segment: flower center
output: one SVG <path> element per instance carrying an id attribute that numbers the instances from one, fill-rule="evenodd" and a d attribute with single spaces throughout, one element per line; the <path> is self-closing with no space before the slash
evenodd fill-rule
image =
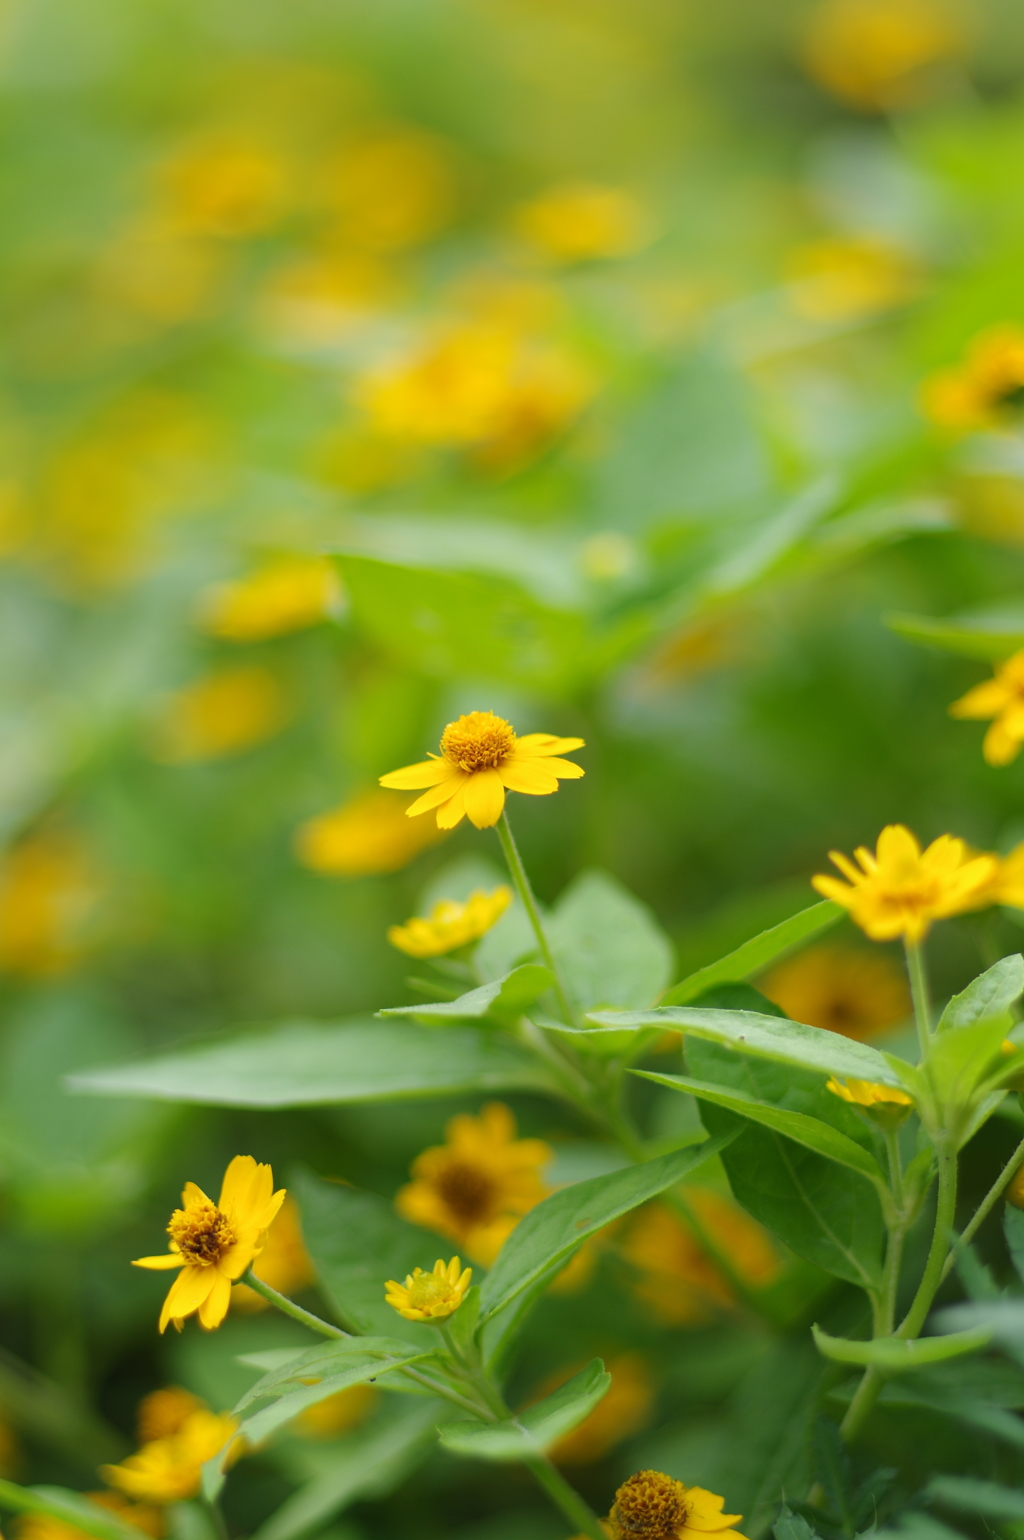
<path id="1" fill-rule="evenodd" d="M 676 1534 L 686 1521 L 688 1507 L 685 1501 L 685 1487 L 679 1482 L 659 1472 L 647 1470 L 634 1475 L 618 1489 L 610 1517 L 611 1527 L 618 1540 L 667 1540 Z"/>
<path id="2" fill-rule="evenodd" d="M 488 768 L 497 768 L 515 748 L 516 733 L 509 723 L 491 712 L 473 712 L 462 716 L 443 730 L 440 747 L 443 757 L 464 771 L 473 772 Z"/>
<path id="3" fill-rule="evenodd" d="M 443 1202 L 460 1222 L 467 1225 L 478 1223 L 491 1216 L 496 1198 L 495 1183 L 487 1173 L 469 1162 L 453 1160 L 435 1177 L 435 1186 Z"/>
<path id="4" fill-rule="evenodd" d="M 227 1217 L 208 1199 L 184 1209 L 178 1209 L 172 1215 L 168 1228 L 168 1233 L 187 1262 L 192 1265 L 205 1266 L 217 1262 L 228 1248 L 235 1243 L 236 1236 Z"/>
<path id="5" fill-rule="evenodd" d="M 433 1306 L 450 1300 L 452 1292 L 451 1286 L 446 1278 L 439 1277 L 433 1273 L 419 1273 L 408 1288 L 409 1303 L 415 1309 L 428 1310 Z"/>

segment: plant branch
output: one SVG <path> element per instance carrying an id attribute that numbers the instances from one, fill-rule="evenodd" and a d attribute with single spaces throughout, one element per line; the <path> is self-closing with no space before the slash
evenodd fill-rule
<path id="1" fill-rule="evenodd" d="M 988 1214 L 1011 1180 L 1024 1158 L 1024 1138 L 1018 1145 L 963 1232 L 956 1241 L 945 1261 L 939 1282 L 943 1282 L 954 1266 L 961 1251 L 970 1243 Z"/>
<path id="2" fill-rule="evenodd" d="M 553 975 L 555 992 L 566 1023 L 572 1025 L 574 1018 L 571 1007 L 545 933 L 536 901 L 524 866 L 513 836 L 506 812 L 503 812 L 496 829 L 512 879 L 531 924 L 545 965 Z"/>
<path id="3" fill-rule="evenodd" d="M 584 1533 L 592 1540 L 607 1540 L 607 1536 L 596 1515 L 582 1496 L 568 1483 L 546 1455 L 539 1453 L 526 1457 L 523 1463 L 571 1525 L 574 1531 Z"/>
<path id="4" fill-rule="evenodd" d="M 919 943 L 911 943 L 908 939 L 905 944 L 906 959 L 912 994 L 920 1053 L 922 1062 L 926 1058 L 932 1031 L 929 995 L 922 948 Z"/>
<path id="5" fill-rule="evenodd" d="M 240 1281 L 244 1283 L 284 1314 L 324 1336 L 334 1339 L 349 1339 L 353 1334 L 323 1320 L 311 1312 L 307 1311 L 257 1277 L 250 1266 Z"/>

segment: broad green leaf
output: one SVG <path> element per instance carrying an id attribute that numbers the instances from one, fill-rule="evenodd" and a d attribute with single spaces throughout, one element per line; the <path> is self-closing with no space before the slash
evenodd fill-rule
<path id="1" fill-rule="evenodd" d="M 53 1486 L 22 1487 L 8 1480 L 0 1479 L 0 1507 L 19 1513 L 38 1514 L 55 1519 L 102 1540 L 138 1540 L 138 1529 L 118 1518 L 116 1514 L 93 1503 L 79 1493 Z"/>
<path id="2" fill-rule="evenodd" d="M 1024 990 L 1024 958 L 1019 954 L 1013 954 L 1002 959 L 972 981 L 963 992 L 951 998 L 938 1024 L 939 1031 L 970 1026 L 977 1022 L 1005 1016 Z"/>
<path id="3" fill-rule="evenodd" d="M 817 1533 L 803 1516 L 793 1511 L 784 1503 L 779 1516 L 771 1529 L 775 1540 L 817 1540 Z"/>
<path id="4" fill-rule="evenodd" d="M 1000 1048 L 1010 1022 L 1009 1016 L 973 1020 L 971 1024 L 936 1034 L 931 1040 L 926 1066 L 926 1076 L 944 1122 L 959 1127 L 958 1111 L 968 1108 L 987 1072 L 999 1067 Z"/>
<path id="5" fill-rule="evenodd" d="M 1024 1297 L 1008 1297 L 997 1300 L 967 1302 L 945 1307 L 936 1313 L 933 1324 L 940 1331 L 955 1333 L 976 1330 L 986 1330 L 992 1338 L 1019 1362 L 1024 1362 Z"/>
<path id="6" fill-rule="evenodd" d="M 479 1323 L 481 1304 L 481 1290 L 477 1284 L 470 1288 L 458 1309 L 448 1321 L 448 1335 L 459 1352 L 466 1352 L 473 1344 Z"/>
<path id="7" fill-rule="evenodd" d="M 710 1133 L 738 1132 L 736 1142 L 723 1150 L 722 1158 L 735 1198 L 800 1256 L 831 1273 L 863 1287 L 874 1287 L 879 1282 L 884 1228 L 877 1195 L 866 1190 L 861 1175 L 721 1106 L 701 1101 L 701 1118 Z M 686 1046 L 687 1067 L 701 1082 L 744 1092 L 760 1101 L 805 1114 L 833 1126 L 849 1140 L 871 1150 L 871 1135 L 851 1107 L 827 1091 L 821 1076 L 767 1060 L 743 1057 L 716 1042 L 689 1037 Z"/>
<path id="8" fill-rule="evenodd" d="M 827 899 L 809 907 L 754 937 L 726 956 L 692 974 L 669 990 L 659 1003 L 663 1006 L 685 1005 L 718 983 L 745 981 L 763 971 L 768 965 L 835 924 L 844 914 L 842 907 Z"/>
<path id="9" fill-rule="evenodd" d="M 598 1005 L 639 1006 L 651 1003 L 664 988 L 672 969 L 672 946 L 648 909 L 610 875 L 597 870 L 581 873 L 562 894 L 547 920 L 548 939 L 569 995 L 585 1010 Z"/>
<path id="10" fill-rule="evenodd" d="M 444 1033 L 427 1033 L 413 1025 L 357 1019 L 339 1024 L 290 1023 L 261 1032 L 208 1042 L 134 1063 L 80 1073 L 69 1078 L 70 1089 L 92 1095 L 138 1096 L 163 1100 L 231 1106 L 275 1107 L 393 1100 L 468 1091 L 526 1089 L 551 1091 L 553 1083 L 535 1058 L 493 1031 L 463 1028 Z"/>
<path id="11" fill-rule="evenodd" d="M 812 1331 L 815 1343 L 823 1356 L 837 1362 L 875 1367 L 889 1374 L 899 1373 L 978 1351 L 991 1341 L 992 1333 L 983 1327 L 945 1335 L 908 1340 L 893 1336 L 864 1341 L 839 1338 L 829 1335 L 814 1325 Z"/>
<path id="12" fill-rule="evenodd" d="M 904 613 L 891 614 L 884 619 L 890 629 L 913 641 L 975 659 L 996 663 L 1024 646 L 1024 608 L 1008 607 L 997 610 L 981 611 L 941 619 Z"/>
<path id="13" fill-rule="evenodd" d="M 383 1009 L 376 1014 L 381 1017 L 410 1016 L 428 1023 L 475 1020 L 489 1017 L 518 1017 L 550 988 L 553 976 L 547 968 L 532 964 L 525 964 L 515 968 L 502 978 L 473 989 L 452 1001 Z"/>
<path id="14" fill-rule="evenodd" d="M 258 1369 L 264 1373 L 274 1372 L 299 1358 L 306 1348 L 280 1348 L 236 1355 L 236 1361 L 246 1366 Z"/>
<path id="15" fill-rule="evenodd" d="M 898 1061 L 862 1043 L 819 1028 L 752 1012 L 683 1007 L 661 1007 L 644 1011 L 593 1011 L 588 1018 L 608 1030 L 652 1028 L 683 1032 L 689 1038 L 706 1039 L 745 1056 L 755 1056 L 829 1076 L 860 1078 L 889 1086 L 902 1086 L 902 1077 L 892 1066 Z"/>
<path id="16" fill-rule="evenodd" d="M 593 1359 L 589 1365 L 551 1395 L 514 1417 L 494 1423 L 452 1422 L 439 1429 L 440 1441 L 445 1448 L 462 1455 L 499 1462 L 512 1462 L 544 1450 L 584 1420 L 612 1386 L 612 1379 L 600 1359 Z"/>
<path id="17" fill-rule="evenodd" d="M 707 1084 L 686 1076 L 644 1071 L 633 1071 L 644 1078 L 726 1108 L 857 1172 L 878 1185 L 885 1186 L 885 1179 L 877 1162 L 867 1149 L 831 1125 L 807 1114 L 780 1107 L 740 1091 Z"/>
<path id="18" fill-rule="evenodd" d="M 1024 1283 L 1024 1211 L 1007 1202 L 1004 1209 L 1003 1222 L 1003 1232 L 1013 1265 L 1020 1279 Z"/>
<path id="19" fill-rule="evenodd" d="M 486 1322 L 554 1269 L 565 1263 L 586 1239 L 614 1219 L 647 1201 L 702 1165 L 729 1142 L 729 1135 L 684 1149 L 677 1150 L 644 1163 L 580 1182 L 551 1194 L 525 1216 L 506 1241 L 481 1290 L 481 1319 Z"/>
<path id="20" fill-rule="evenodd" d="M 972 1515 L 999 1520 L 1024 1521 L 1024 1491 L 993 1482 L 970 1477 L 940 1475 L 931 1478 L 924 1492 L 925 1499 Z"/>

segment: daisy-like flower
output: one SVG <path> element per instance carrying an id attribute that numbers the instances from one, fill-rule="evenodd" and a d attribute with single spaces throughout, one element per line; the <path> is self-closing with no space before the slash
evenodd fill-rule
<path id="1" fill-rule="evenodd" d="M 502 815 L 506 789 L 532 795 L 545 795 L 558 791 L 560 779 L 580 778 L 585 774 L 581 766 L 557 756 L 581 748 L 584 740 L 533 732 L 519 739 L 510 723 L 491 712 L 476 711 L 462 716 L 445 727 L 440 744 L 441 754 L 381 776 L 380 785 L 393 789 L 406 790 L 430 788 L 405 810 L 410 817 L 437 808 L 436 822 L 439 828 L 454 828 L 466 815 L 478 829 L 493 827 Z"/>
<path id="2" fill-rule="evenodd" d="M 479 939 L 492 927 L 506 910 L 512 898 L 511 888 L 502 885 L 488 894 L 476 889 L 465 903 L 444 899 L 435 905 L 429 917 L 413 917 L 403 925 L 389 927 L 387 938 L 392 945 L 409 955 L 418 958 L 429 958 L 445 954 Z"/>
<path id="3" fill-rule="evenodd" d="M 438 1258 L 432 1272 L 425 1272 L 417 1267 L 406 1279 L 404 1285 L 390 1279 L 385 1285 L 385 1300 L 405 1319 L 416 1322 L 431 1322 L 446 1320 L 459 1308 L 469 1288 L 472 1276 L 472 1268 L 462 1269 L 460 1259 L 456 1256 L 447 1264 Z"/>
<path id="4" fill-rule="evenodd" d="M 851 1104 L 869 1110 L 881 1106 L 892 1106 L 909 1107 L 913 1105 L 911 1097 L 901 1090 L 851 1077 L 847 1078 L 844 1083 L 833 1076 L 827 1082 L 826 1089 Z"/>
<path id="5" fill-rule="evenodd" d="M 817 891 L 845 907 L 855 922 L 874 940 L 883 941 L 903 936 L 911 945 L 921 941 L 935 920 L 977 908 L 992 901 L 987 890 L 998 868 L 997 857 L 971 854 L 964 840 L 944 834 L 923 851 L 915 836 L 903 825 L 890 825 L 880 833 L 875 854 L 863 846 L 854 851 L 859 867 L 838 851 L 830 852 L 830 858 L 848 880 L 846 884 L 829 875 L 816 875 L 812 880 Z"/>
<path id="6" fill-rule="evenodd" d="M 962 364 L 937 374 L 926 380 L 922 390 L 922 405 L 926 415 L 939 426 L 960 432 L 1000 429 L 1011 425 L 1024 397 L 1024 330 L 1011 324 L 984 331 L 972 340 Z"/>
<path id="7" fill-rule="evenodd" d="M 686 1487 L 683 1483 L 658 1471 L 644 1470 L 631 1477 L 618 1490 L 607 1522 L 613 1540 L 681 1540 L 685 1537 L 715 1535 L 724 1540 L 746 1540 L 730 1526 L 741 1520 L 742 1515 L 728 1515 L 721 1512 L 725 1499 L 699 1487 Z"/>
<path id="8" fill-rule="evenodd" d="M 236 1433 L 238 1423 L 232 1417 L 203 1408 L 188 1414 L 175 1434 L 146 1443 L 140 1450 L 119 1464 L 102 1466 L 101 1475 L 109 1484 L 133 1498 L 159 1504 L 181 1501 L 196 1495 L 200 1490 L 202 1467 L 205 1462 L 221 1452 Z"/>
<path id="9" fill-rule="evenodd" d="M 976 685 L 949 707 L 950 716 L 961 719 L 992 720 L 983 742 L 983 754 L 987 764 L 1004 767 L 1016 758 L 1024 741 L 1024 649 L 997 666 L 993 678 Z"/>
<path id="10" fill-rule="evenodd" d="M 446 1124 L 446 1145 L 427 1148 L 414 1160 L 411 1171 L 413 1181 L 398 1192 L 395 1206 L 404 1217 L 455 1241 L 474 1259 L 489 1266 L 518 1220 L 549 1194 L 539 1170 L 553 1158 L 551 1148 L 541 1139 L 518 1139 L 515 1118 L 506 1105 L 492 1102 L 483 1108 L 479 1117 L 460 1113 Z"/>
<path id="11" fill-rule="evenodd" d="M 271 1166 L 257 1164 L 252 1156 L 236 1156 L 227 1167 L 217 1205 L 194 1182 L 185 1183 L 181 1208 L 174 1211 L 167 1229 L 170 1237 L 169 1253 L 137 1259 L 133 1265 L 155 1270 L 182 1269 L 168 1293 L 159 1320 L 161 1334 L 172 1320 L 178 1330 L 185 1318 L 197 1311 L 201 1327 L 212 1330 L 220 1325 L 228 1311 L 232 1287 L 263 1249 L 267 1232 L 286 1196 L 284 1188 L 274 1193 Z"/>

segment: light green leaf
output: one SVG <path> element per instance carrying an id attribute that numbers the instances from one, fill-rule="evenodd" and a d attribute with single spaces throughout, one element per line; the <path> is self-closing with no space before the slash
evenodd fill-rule
<path id="1" fill-rule="evenodd" d="M 548 939 L 567 991 L 584 1010 L 597 1005 L 639 1006 L 652 1003 L 672 975 L 672 946 L 645 905 L 607 873 L 595 870 L 581 873 L 562 894 L 547 920 Z"/>
<path id="2" fill-rule="evenodd" d="M 500 1462 L 513 1462 L 544 1450 L 583 1421 L 611 1387 L 612 1379 L 600 1359 L 593 1359 L 589 1365 L 551 1395 L 512 1418 L 494 1423 L 453 1422 L 442 1427 L 438 1432 L 442 1445 L 453 1452 L 471 1457 Z"/>
<path id="3" fill-rule="evenodd" d="M 944 1122 L 950 1126 L 959 1125 L 958 1112 L 969 1107 L 987 1072 L 992 1072 L 994 1063 L 998 1071 L 1000 1050 L 1011 1018 L 1005 1016 L 976 1020 L 970 1024 L 936 1034 L 930 1042 L 926 1067 L 926 1074 Z"/>
<path id="4" fill-rule="evenodd" d="M 913 641 L 971 658 L 995 663 L 1007 657 L 1024 646 L 1024 610 L 1015 606 L 995 610 L 972 612 L 944 619 L 901 613 L 892 614 L 884 618 L 890 629 Z"/>
<path id="5" fill-rule="evenodd" d="M 276 1371 L 299 1358 L 306 1349 L 299 1347 L 272 1349 L 236 1355 L 236 1361 L 246 1366 L 258 1369 L 265 1373 Z"/>
<path id="6" fill-rule="evenodd" d="M 830 1336 L 814 1324 L 812 1331 L 815 1343 L 822 1355 L 837 1362 L 878 1368 L 887 1374 L 904 1372 L 975 1352 L 988 1345 L 992 1338 L 991 1330 L 981 1327 L 946 1335 L 908 1340 L 893 1335 L 868 1341 L 858 1341 Z"/>
<path id="7" fill-rule="evenodd" d="M 1006 1015 L 1015 1001 L 1024 993 L 1024 956 L 1013 954 L 1000 960 L 971 982 L 965 990 L 951 998 L 938 1024 L 939 1031 L 970 1026 L 977 1022 Z"/>
<path id="8" fill-rule="evenodd" d="M 804 1113 L 784 1108 L 741 1091 L 708 1084 L 685 1076 L 645 1071 L 633 1071 L 644 1078 L 726 1108 L 857 1172 L 877 1185 L 885 1187 L 885 1179 L 877 1162 L 867 1149 L 831 1125 Z"/>
<path id="9" fill-rule="evenodd" d="M 644 1163 L 580 1182 L 551 1194 L 525 1216 L 505 1243 L 481 1290 L 481 1315 L 484 1322 L 495 1316 L 526 1290 L 566 1262 L 585 1240 L 612 1220 L 642 1204 L 699 1167 L 730 1142 L 732 1135 L 669 1153 Z"/>
<path id="10" fill-rule="evenodd" d="M 745 981 L 763 971 L 769 964 L 835 924 L 844 914 L 842 907 L 829 899 L 812 905 L 751 939 L 726 956 L 692 974 L 668 991 L 659 1004 L 663 1006 L 684 1005 L 718 983 Z"/>
<path id="11" fill-rule="evenodd" d="M 1024 1521 L 1024 1491 L 1007 1487 L 997 1483 L 969 1477 L 939 1475 L 931 1478 L 923 1493 L 926 1499 L 971 1515 L 999 1520 Z"/>
<path id="12" fill-rule="evenodd" d="M 138 1062 L 75 1074 L 67 1081 L 72 1090 L 93 1095 L 137 1096 L 163 1100 L 231 1106 L 272 1107 L 381 1101 L 468 1091 L 524 1089 L 551 1091 L 554 1083 L 534 1057 L 495 1032 L 463 1028 L 444 1033 L 426 1033 L 413 1025 L 357 1019 L 333 1025 L 298 1022 L 228 1039 L 219 1039 Z"/>
<path id="13" fill-rule="evenodd" d="M 235 1407 L 235 1414 L 245 1411 L 258 1401 L 271 1400 L 271 1404 L 260 1408 L 241 1422 L 241 1431 L 254 1446 L 307 1408 L 350 1386 L 382 1378 L 408 1364 L 433 1356 L 438 1351 L 436 1342 L 417 1347 L 395 1338 L 375 1337 L 358 1337 L 315 1346 L 287 1364 L 267 1374 L 250 1388 Z"/>
<path id="14" fill-rule="evenodd" d="M 476 988 L 451 1001 L 383 1009 L 376 1014 L 381 1017 L 410 1016 L 427 1023 L 482 1019 L 488 1016 L 517 1017 L 525 1011 L 551 987 L 554 978 L 547 968 L 533 964 L 522 964 L 499 979 Z"/>
<path id="15" fill-rule="evenodd" d="M 53 1486 L 22 1487 L 10 1481 L 0 1479 L 0 1507 L 21 1513 L 36 1513 L 57 1519 L 100 1540 L 138 1540 L 138 1529 L 120 1520 L 115 1513 L 100 1507 L 77 1492 Z"/>

